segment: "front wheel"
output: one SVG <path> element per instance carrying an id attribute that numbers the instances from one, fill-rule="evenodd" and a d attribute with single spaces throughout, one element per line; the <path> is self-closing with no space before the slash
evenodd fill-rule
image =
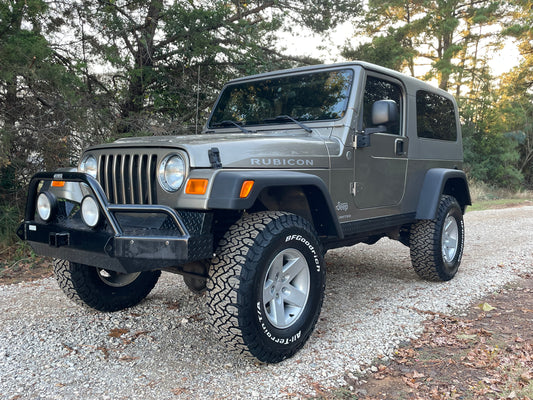
<path id="1" fill-rule="evenodd" d="M 303 346 L 310 336 L 319 317 L 325 289 L 325 271 L 321 247 L 313 228 L 307 220 L 292 214 L 281 212 L 262 212 L 245 216 L 232 226 L 221 241 L 210 269 L 208 284 L 208 301 L 210 317 L 216 333 L 232 350 L 252 356 L 263 362 L 276 363 L 292 356 Z"/>
<path id="2" fill-rule="evenodd" d="M 101 311 L 108 312 L 121 310 L 136 305 L 146 297 L 154 287 L 160 277 L 161 271 L 149 271 L 125 274 L 101 268 L 93 267 L 64 260 L 56 259 L 54 263 L 54 273 L 59 285 L 65 294 L 74 302 Z"/>
<path id="3" fill-rule="evenodd" d="M 454 197 L 447 195 L 442 195 L 435 220 L 422 220 L 411 226 L 409 241 L 411 258 L 413 267 L 417 274 L 424 279 L 434 281 L 448 281 L 454 277 L 459 267 L 463 253 L 464 241 L 464 224 L 462 210 Z"/>

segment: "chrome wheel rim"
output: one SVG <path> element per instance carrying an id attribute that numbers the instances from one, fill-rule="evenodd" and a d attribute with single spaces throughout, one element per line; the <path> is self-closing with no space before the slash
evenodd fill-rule
<path id="1" fill-rule="evenodd" d="M 268 268 L 263 285 L 263 306 L 268 320 L 275 328 L 282 329 L 290 327 L 298 320 L 306 306 L 309 297 L 310 283 L 310 276 L 309 267 L 307 261 L 301 252 L 295 249 L 290 248 L 282 251 L 273 259 Z"/>
<path id="2" fill-rule="evenodd" d="M 459 241 L 459 228 L 456 219 L 452 215 L 448 214 L 445 219 L 443 227 L 442 238 L 441 242 L 442 250 L 442 255 L 445 262 L 449 263 L 453 262 L 458 249 Z"/>
<path id="3" fill-rule="evenodd" d="M 140 274 L 140 272 L 126 274 L 99 268 L 97 270 L 97 274 L 101 281 L 107 285 L 113 287 L 123 287 L 128 285 L 135 281 Z"/>

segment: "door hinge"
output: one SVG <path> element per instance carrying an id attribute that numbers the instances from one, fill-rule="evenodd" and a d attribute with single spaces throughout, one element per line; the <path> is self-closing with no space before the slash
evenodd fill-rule
<path id="1" fill-rule="evenodd" d="M 364 131 L 356 131 L 352 136 L 352 144 L 354 149 L 364 148 L 365 147 L 369 147 L 370 145 L 370 135 L 365 133 Z"/>
<path id="2" fill-rule="evenodd" d="M 357 182 L 351 182 L 350 185 L 350 192 L 352 196 L 356 196 L 357 190 Z"/>

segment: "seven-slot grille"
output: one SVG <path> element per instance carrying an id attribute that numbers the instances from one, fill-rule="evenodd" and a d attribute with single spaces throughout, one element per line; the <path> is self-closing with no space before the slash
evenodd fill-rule
<path id="1" fill-rule="evenodd" d="M 157 154 L 100 154 L 98 162 L 98 179 L 107 196 L 110 203 L 115 204 L 157 204 L 157 186 L 156 184 Z"/>

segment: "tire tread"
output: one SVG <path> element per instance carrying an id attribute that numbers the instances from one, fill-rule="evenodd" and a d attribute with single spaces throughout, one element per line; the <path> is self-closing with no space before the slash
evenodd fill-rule
<path id="1" fill-rule="evenodd" d="M 430 281 L 444 281 L 452 279 L 453 275 L 448 277 L 442 270 L 441 239 L 440 229 L 438 225 L 440 219 L 444 218 L 449 210 L 455 207 L 460 208 L 455 198 L 449 195 L 443 195 L 440 200 L 436 219 L 432 220 L 421 220 L 412 226 L 409 238 L 410 252 L 412 265 L 416 273 L 423 279 Z M 463 243 L 462 240 L 458 251 L 462 256 L 462 249 Z M 464 238 L 462 222 L 460 228 L 462 237 Z"/>
<path id="2" fill-rule="evenodd" d="M 95 287 L 91 274 L 95 274 L 96 268 L 60 259 L 55 259 L 53 262 L 54 273 L 59 286 L 68 298 L 79 305 L 95 309 L 99 311 L 108 312 L 116 311 L 134 306 L 144 299 L 155 286 L 161 274 L 160 270 L 143 272 L 131 285 L 136 282 L 135 290 L 129 290 L 127 295 L 117 296 L 103 296 Z M 118 289 L 129 289 L 125 287 Z"/>
<path id="3" fill-rule="evenodd" d="M 222 239 L 212 263 L 207 284 L 208 290 L 208 296 L 209 316 L 215 333 L 222 342 L 233 351 L 246 357 L 256 358 L 265 362 L 278 362 L 293 355 L 307 340 L 314 328 L 316 321 L 301 342 L 301 346 L 292 349 L 281 358 L 277 352 L 269 351 L 262 346 L 258 337 L 251 334 L 252 330 L 247 329 L 252 323 L 252 319 L 243 317 L 242 313 L 246 299 L 239 298 L 238 291 L 241 285 L 249 285 L 254 277 L 254 266 L 259 263 L 264 250 L 275 236 L 284 229 L 296 226 L 300 226 L 316 236 L 313 226 L 306 220 L 291 213 L 277 212 L 263 212 L 247 215 L 233 225 Z M 321 306 L 323 298 L 319 300 Z"/>

